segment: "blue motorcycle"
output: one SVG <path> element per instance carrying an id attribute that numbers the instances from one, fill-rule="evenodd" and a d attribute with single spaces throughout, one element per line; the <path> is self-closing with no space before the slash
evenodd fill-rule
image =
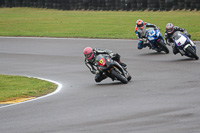
<path id="1" fill-rule="evenodd" d="M 179 51 L 182 56 L 184 55 L 189 57 L 194 58 L 197 60 L 199 59 L 199 58 L 196 53 L 196 47 L 194 43 L 192 42 L 188 36 L 184 34 L 179 31 L 175 32 L 172 36 L 172 38 L 174 42 L 174 47 L 176 47 Z"/>
<path id="2" fill-rule="evenodd" d="M 159 29 L 150 28 L 146 30 L 146 34 L 147 40 L 148 40 L 150 44 L 152 49 L 157 51 L 158 52 L 164 51 L 167 55 L 169 52 L 169 50 L 164 42 L 164 38 L 163 38 Z"/>

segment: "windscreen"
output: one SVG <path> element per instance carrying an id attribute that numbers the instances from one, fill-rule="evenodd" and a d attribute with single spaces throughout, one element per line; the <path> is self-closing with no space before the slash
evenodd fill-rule
<path id="1" fill-rule="evenodd" d="M 174 40 L 178 40 L 181 36 L 181 33 L 182 32 L 179 31 L 175 32 L 172 36 L 172 37 Z"/>

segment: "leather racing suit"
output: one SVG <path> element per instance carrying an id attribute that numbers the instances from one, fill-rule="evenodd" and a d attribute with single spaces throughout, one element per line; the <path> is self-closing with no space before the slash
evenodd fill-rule
<path id="1" fill-rule="evenodd" d="M 94 53 L 94 58 L 91 60 L 89 60 L 85 59 L 85 64 L 89 69 L 91 73 L 96 74 L 95 79 L 96 82 L 101 82 L 103 80 L 107 78 L 107 76 L 102 73 L 103 72 L 98 71 L 95 65 L 95 57 L 100 54 L 108 54 L 111 58 L 119 63 L 122 67 L 126 68 L 126 64 L 121 62 L 120 60 L 120 56 L 117 52 L 116 54 L 111 51 L 107 49 L 104 50 L 95 48 L 93 49 Z"/>
<path id="2" fill-rule="evenodd" d="M 127 65 L 121 62 L 120 61 L 120 55 L 117 53 L 115 54 L 111 51 L 107 49 L 104 50 L 95 48 L 93 49 L 94 53 L 94 58 L 90 60 L 85 59 L 85 64 L 89 69 L 91 72 L 91 73 L 96 74 L 95 79 L 96 82 L 100 82 L 108 77 L 102 73 L 103 72 L 98 71 L 95 65 L 95 57 L 100 54 L 107 54 L 114 60 L 118 62 L 121 66 L 125 68 L 126 66 Z"/>
<path id="3" fill-rule="evenodd" d="M 178 51 L 177 47 L 175 47 L 172 37 L 175 32 L 177 31 L 181 31 L 182 32 L 190 38 L 191 36 L 191 35 L 187 33 L 187 31 L 183 28 L 177 27 L 179 26 L 174 26 L 174 31 L 173 32 L 169 34 L 166 29 L 164 36 L 166 41 L 166 44 L 171 45 L 172 45 L 173 53 L 175 54 L 179 53 L 179 49 Z"/>
<path id="4" fill-rule="evenodd" d="M 148 27 L 157 28 L 157 26 L 149 23 L 145 22 L 143 28 L 144 29 L 139 29 L 136 24 L 135 30 L 135 34 L 136 34 L 138 39 L 139 39 L 138 45 L 138 49 L 141 49 L 146 47 L 147 46 L 151 48 L 150 44 L 148 43 L 143 43 L 146 42 L 147 38 L 146 40 L 146 28 Z"/>

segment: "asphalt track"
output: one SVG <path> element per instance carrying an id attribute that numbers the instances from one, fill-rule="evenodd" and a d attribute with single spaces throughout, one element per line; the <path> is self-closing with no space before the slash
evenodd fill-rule
<path id="1" fill-rule="evenodd" d="M 200 133 L 200 61 L 192 60 L 186 57 L 179 55 L 173 55 L 170 48 L 170 54 L 158 53 L 148 49 L 137 50 L 137 41 L 132 40 L 80 39 L 36 38 L 14 38 L 0 37 L 0 74 L 6 74 L 39 77 L 56 81 L 63 85 L 62 89 L 56 94 L 40 99 L 12 106 L 0 108 L 0 132 L 3 133 Z M 128 65 L 128 69 L 133 78 L 132 81 L 125 85 L 118 82 L 114 82 L 109 79 L 97 84 L 94 80 L 94 76 L 88 70 L 84 63 L 84 58 L 82 52 L 86 46 L 101 48 L 106 48 L 119 53 L 123 57 L 120 59 Z M 199 56 L 200 46 L 200 42 L 196 42 Z"/>

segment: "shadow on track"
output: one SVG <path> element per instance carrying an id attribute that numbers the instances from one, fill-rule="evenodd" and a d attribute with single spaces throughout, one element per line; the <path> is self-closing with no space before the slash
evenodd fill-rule
<path id="1" fill-rule="evenodd" d="M 110 81 L 112 82 L 107 83 L 109 82 L 103 83 L 98 83 L 95 85 L 100 86 L 109 86 L 112 85 L 110 86 L 117 85 L 127 85 L 125 84 L 124 84 L 118 81 Z M 128 82 L 128 84 L 134 81 L 132 81 L 132 80 Z"/>
<path id="2" fill-rule="evenodd" d="M 143 53 L 138 55 L 143 56 L 147 56 L 160 55 L 168 55 L 166 53 L 160 52 L 153 52 L 151 53 Z"/>
<path id="3" fill-rule="evenodd" d="M 169 60 L 166 62 L 190 62 L 195 61 L 195 62 L 199 61 L 192 58 L 184 58 L 182 59 L 173 59 L 175 60 L 171 59 L 173 60 Z"/>

